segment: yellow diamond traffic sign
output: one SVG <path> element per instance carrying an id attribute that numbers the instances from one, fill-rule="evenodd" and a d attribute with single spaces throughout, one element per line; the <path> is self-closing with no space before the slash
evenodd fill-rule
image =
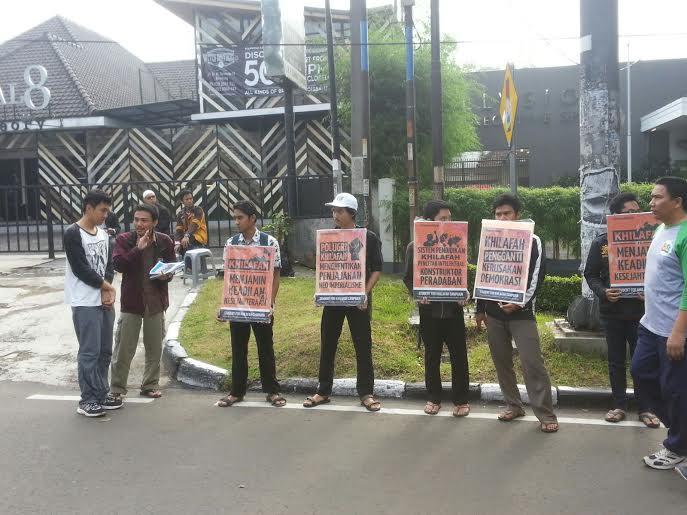
<path id="1" fill-rule="evenodd" d="M 504 131 L 508 145 L 510 146 L 512 139 L 515 126 L 518 98 L 513 78 L 512 69 L 509 64 L 506 68 L 500 103 L 499 110 Z"/>

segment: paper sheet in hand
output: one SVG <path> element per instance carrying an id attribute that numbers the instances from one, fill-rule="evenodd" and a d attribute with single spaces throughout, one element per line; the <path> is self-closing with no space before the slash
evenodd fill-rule
<path id="1" fill-rule="evenodd" d="M 317 305 L 352 306 L 359 306 L 366 303 L 366 229 L 349 229 L 317 230 L 316 285 L 315 301 Z"/>

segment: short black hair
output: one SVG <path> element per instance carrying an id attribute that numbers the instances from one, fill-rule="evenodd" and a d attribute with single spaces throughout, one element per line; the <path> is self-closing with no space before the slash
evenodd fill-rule
<path id="1" fill-rule="evenodd" d="M 506 205 L 510 205 L 516 213 L 520 213 L 522 209 L 522 204 L 518 196 L 511 193 L 504 193 L 495 198 L 492 204 L 492 212 L 495 213 L 496 209 L 502 206 Z"/>
<path id="2" fill-rule="evenodd" d="M 249 217 L 254 216 L 257 218 L 258 214 L 258 210 L 254 203 L 248 200 L 239 200 L 234 205 L 234 210 L 238 210 L 244 213 Z"/>
<path id="3" fill-rule="evenodd" d="M 91 206 L 92 208 L 96 208 L 99 204 L 103 203 L 109 206 L 113 205 L 111 196 L 101 189 L 93 189 L 87 193 L 83 199 L 82 204 L 83 212 L 87 211 L 86 210 L 87 206 Z"/>
<path id="4" fill-rule="evenodd" d="M 190 195 L 193 197 L 193 192 L 189 189 L 184 189 L 180 192 L 179 197 L 180 198 L 178 199 L 183 200 L 185 196 Z"/>
<path id="5" fill-rule="evenodd" d="M 682 200 L 682 206 L 683 210 L 687 211 L 687 181 L 682 178 L 674 176 L 664 176 L 655 181 L 655 185 L 663 185 L 672 199 L 681 198 Z"/>
<path id="6" fill-rule="evenodd" d="M 638 199 L 634 193 L 621 193 L 614 197 L 610 202 L 609 206 L 609 210 L 611 214 L 618 214 L 622 212 L 624 205 L 628 202 L 637 202 L 638 204 Z"/>
<path id="7" fill-rule="evenodd" d="M 442 200 L 430 200 L 425 204 L 423 212 L 423 218 L 426 220 L 434 220 L 440 211 L 444 209 L 450 209 L 450 205 L 446 202 Z"/>
<path id="8" fill-rule="evenodd" d="M 150 213 L 153 221 L 157 221 L 159 218 L 159 213 L 158 208 L 154 206 L 149 204 L 141 203 L 135 207 L 134 212 L 140 211 L 144 211 Z"/>
<path id="9" fill-rule="evenodd" d="M 344 207 L 344 208 L 351 216 L 354 220 L 356 217 L 356 210 L 353 209 L 348 207 Z"/>

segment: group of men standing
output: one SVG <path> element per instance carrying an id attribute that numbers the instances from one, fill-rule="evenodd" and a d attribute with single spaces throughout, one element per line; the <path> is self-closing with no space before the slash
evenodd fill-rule
<path id="1" fill-rule="evenodd" d="M 207 244 L 207 227 L 202 209 L 194 205 L 191 191 L 182 192 L 182 208 L 177 218 L 176 244 L 168 235 L 156 230 L 162 213 L 151 191 L 134 211 L 134 231 L 118 235 L 113 245 L 107 232 L 101 228 L 110 210 L 111 200 L 103 191 L 94 190 L 84 198 L 82 218 L 65 232 L 64 240 L 67 259 L 65 298 L 71 309 L 79 346 L 78 373 L 82 395 L 77 412 L 90 418 L 122 406 L 122 395 L 126 395 L 129 369 L 143 324 L 146 364 L 140 394 L 159 398 L 160 359 L 170 274 L 151 279 L 149 272 L 157 261 L 176 261 L 175 254 Z M 640 421 L 650 428 L 659 427 L 659 420 L 669 429 L 662 448 L 643 459 L 651 468 L 666 469 L 679 466 L 687 455 L 687 361 L 684 354 L 687 337 L 687 181 L 672 176 L 658 179 L 651 193 L 650 209 L 661 223 L 648 250 L 643 298 L 621 298 L 619 292 L 609 286 L 608 243 L 605 234 L 593 242 L 585 267 L 584 277 L 600 300 L 600 314 L 608 345 L 608 365 L 615 406 L 604 417 L 610 422 L 621 422 L 626 416 L 626 348 L 629 344 Z M 506 406 L 498 418 L 506 423 L 525 414 L 513 366 L 513 342 L 518 350 L 530 403 L 544 433 L 556 432 L 560 428 L 552 405 L 551 382 L 543 360 L 535 316 L 536 295 L 544 279 L 544 250 L 538 237 L 533 237 L 526 294 L 523 304 L 477 301 L 476 322 L 478 329 L 486 325 L 488 343 Z M 374 393 L 371 327 L 372 292 L 382 272 L 381 241 L 368 229 L 366 245 L 366 303 L 357 307 L 325 306 L 322 315 L 318 390 L 302 404 L 309 408 L 330 402 L 336 352 L 344 320 L 348 320 L 356 355 L 358 392 L 362 405 L 371 412 L 382 408 Z M 441 409 L 440 355 L 445 343 L 451 358 L 453 414 L 459 417 L 469 415 L 469 377 L 463 303 L 419 301 L 420 331 L 425 344 L 425 376 L 428 398 L 424 411 L 432 416 Z M 218 401 L 218 406 L 227 407 L 242 401 L 247 389 L 247 345 L 252 330 L 258 347 L 262 388 L 268 402 L 277 407 L 287 404 L 276 379 L 272 318 L 270 323 L 230 322 L 232 357 L 232 385 L 229 394 Z M 272 304 L 274 310 L 279 284 L 280 253 L 277 239 L 256 229 L 258 210 L 250 201 L 240 201 L 234 205 L 234 219 L 239 233 L 227 241 L 227 245 L 256 245 L 276 247 Z M 337 229 L 356 228 L 357 199 L 344 192 L 328 203 Z M 518 197 L 506 193 L 496 199 L 491 208 L 496 220 L 517 221 L 523 209 Z M 441 201 L 430 201 L 423 212 L 426 220 L 451 221 L 451 206 Z M 639 204 L 635 196 L 624 193 L 610 203 L 612 214 L 639 212 Z M 115 271 L 123 273 L 121 308 L 112 352 L 115 292 L 112 282 Z M 412 293 L 413 245 L 408 246 L 404 282 Z M 112 358 L 111 386 L 106 381 Z"/>

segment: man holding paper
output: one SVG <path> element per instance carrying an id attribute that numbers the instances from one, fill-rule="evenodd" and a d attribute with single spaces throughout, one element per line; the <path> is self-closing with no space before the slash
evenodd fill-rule
<path id="1" fill-rule="evenodd" d="M 262 389 L 267 401 L 275 407 L 283 407 L 287 402 L 280 392 L 280 386 L 277 380 L 273 336 L 273 318 L 272 311 L 268 312 L 269 322 L 238 321 L 235 317 L 239 317 L 235 309 L 233 316 L 229 314 L 232 354 L 231 387 L 230 393 L 217 402 L 218 407 L 228 407 L 242 401 L 247 391 L 248 371 L 248 346 L 251 330 L 256 340 Z M 271 303 L 263 310 L 264 314 L 270 306 L 273 311 L 278 291 L 281 265 L 279 244 L 274 237 L 258 230 L 256 226 L 258 212 L 256 206 L 250 201 L 242 200 L 234 204 L 234 219 L 239 233 L 226 241 L 227 249 L 231 246 L 272 247 L 274 260 L 271 283 L 271 297 L 263 300 Z M 248 297 L 243 301 L 260 300 L 260 294 L 256 293 L 254 283 L 259 285 L 269 282 L 259 276 L 257 271 L 251 278 L 250 268 L 270 270 L 262 264 L 257 262 L 257 256 L 246 260 L 236 260 L 237 266 L 233 268 L 231 264 L 226 264 L 225 275 L 225 292 L 228 282 L 234 278 L 226 276 L 231 273 L 236 279 L 236 284 L 232 286 L 238 290 L 236 297 Z M 250 302 L 248 302 L 243 316 L 250 316 Z M 221 308 L 219 320 L 223 321 Z"/>
<path id="2" fill-rule="evenodd" d="M 640 320 L 644 313 L 644 297 L 622 298 L 620 288 L 611 288 L 611 276 L 609 266 L 609 257 L 611 253 L 608 234 L 604 233 L 592 241 L 584 270 L 584 276 L 590 288 L 599 299 L 600 318 L 607 344 L 608 369 L 613 397 L 613 406 L 604 417 L 607 422 L 616 423 L 624 420 L 628 409 L 627 384 L 627 348 L 629 345 L 630 359 L 634 354 L 637 341 L 637 332 Z M 631 193 L 623 193 L 616 196 L 611 202 L 609 208 L 611 215 L 639 213 L 640 209 L 636 196 Z M 639 418 L 647 427 L 658 428 L 660 424 L 656 416 L 650 412 L 648 401 L 639 388 L 635 387 L 635 397 L 638 403 Z"/>
<path id="3" fill-rule="evenodd" d="M 134 231 L 121 234 L 116 239 L 113 261 L 115 270 L 122 273 L 121 302 L 121 312 L 116 329 L 111 374 L 111 392 L 119 398 L 127 394 L 127 383 L 131 363 L 135 354 L 142 324 L 145 353 L 145 368 L 139 395 L 154 398 L 162 397 L 159 389 L 160 363 L 165 327 L 164 313 L 169 306 L 168 283 L 174 274 L 163 274 L 152 277 L 150 273 L 159 261 L 170 263 L 175 262 L 174 244 L 169 236 L 154 230 L 158 219 L 157 208 L 149 204 L 141 204 L 134 209 Z"/>
<path id="4" fill-rule="evenodd" d="M 306 399 L 302 406 L 309 408 L 330 402 L 330 397 L 333 387 L 336 352 L 344 321 L 347 319 L 356 354 L 357 381 L 356 386 L 362 405 L 369 411 L 379 411 L 382 405 L 373 397 L 374 375 L 372 358 L 371 315 L 371 293 L 381 275 L 383 262 L 381 250 L 381 240 L 371 231 L 367 230 L 364 245 L 365 268 L 364 272 L 365 288 L 364 294 L 365 302 L 359 305 L 324 305 L 321 322 L 321 346 L 319 370 L 319 386 L 316 394 Z M 357 199 L 349 193 L 339 193 L 333 201 L 324 205 L 332 208 L 332 215 L 337 229 L 349 230 L 356 228 L 355 218 L 358 208 Z M 332 264 L 337 261 L 336 255 L 341 254 L 342 262 L 350 256 L 350 261 L 358 260 L 362 255 L 362 241 L 355 239 L 346 245 L 344 251 L 330 244 L 326 245 L 326 253 L 332 255 Z M 341 274 L 348 275 L 344 269 Z M 360 273 L 356 270 L 354 274 Z"/>
<path id="5" fill-rule="evenodd" d="M 520 253 L 529 250 L 529 259 L 527 273 L 527 284 L 522 303 L 500 302 L 493 300 L 478 300 L 476 307 L 476 322 L 478 331 L 484 323 L 487 329 L 488 342 L 502 393 L 506 403 L 506 408 L 498 417 L 500 421 L 508 422 L 525 415 L 514 369 L 512 341 L 515 340 L 522 366 L 525 384 L 533 411 L 540 421 L 541 432 L 552 433 L 558 431 L 559 426 L 553 407 L 550 378 L 544 363 L 534 309 L 536 295 L 543 282 L 545 274 L 542 243 L 536 235 L 532 235 L 531 249 L 519 249 Z M 496 198 L 492 206 L 495 219 L 506 222 L 514 222 L 519 220 L 522 207 L 519 197 L 506 193 Z M 515 250 L 507 254 L 517 254 Z M 478 266 L 478 274 L 482 273 Z"/>

